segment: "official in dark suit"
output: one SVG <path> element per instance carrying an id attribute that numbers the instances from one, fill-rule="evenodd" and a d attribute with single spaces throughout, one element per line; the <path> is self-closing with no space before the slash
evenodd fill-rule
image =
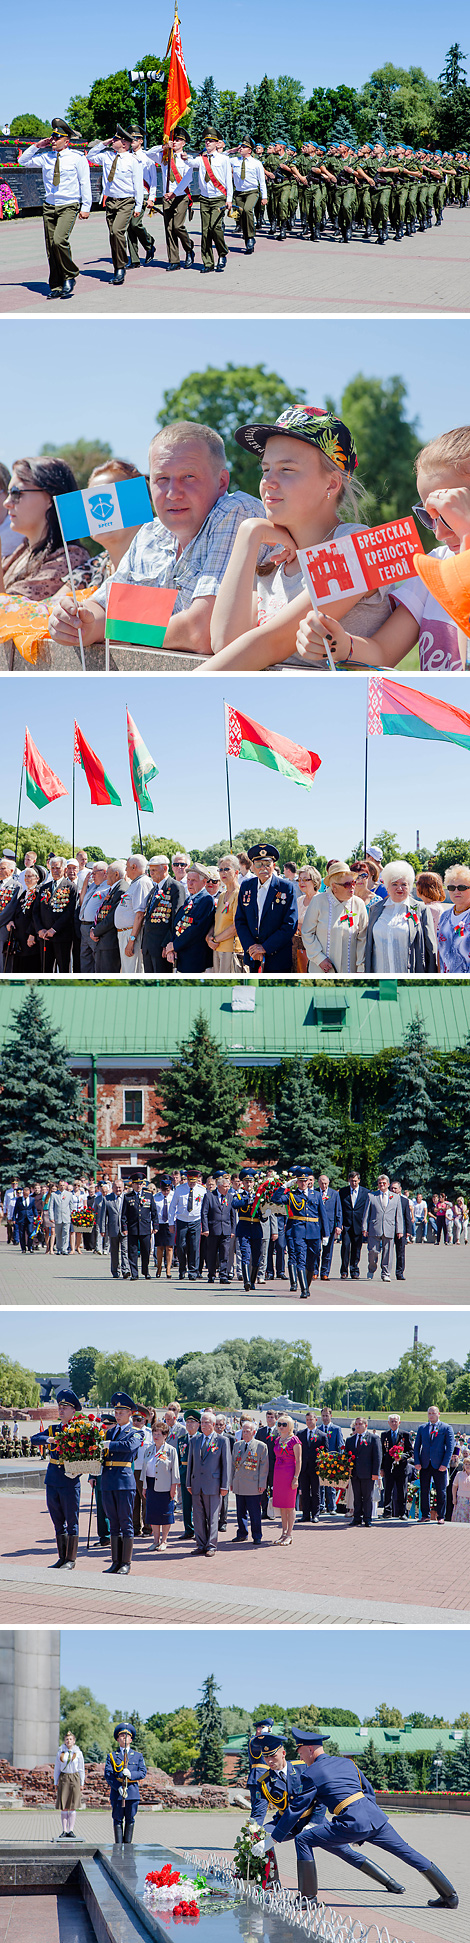
<path id="1" fill-rule="evenodd" d="M 202 1411 L 201 1416 L 201 1430 L 190 1439 L 186 1484 L 192 1500 L 193 1523 L 196 1541 L 196 1551 L 209 1557 L 213 1556 L 217 1548 L 219 1518 L 221 1499 L 228 1490 L 228 1462 L 226 1437 L 217 1435 L 215 1428 L 215 1417 L 213 1411 Z"/>
<path id="2" fill-rule="evenodd" d="M 341 1451 L 344 1447 L 344 1436 L 341 1427 L 332 1423 L 332 1412 L 329 1405 L 323 1404 L 321 1411 L 321 1422 L 326 1439 L 329 1454 Z M 337 1499 L 337 1492 L 335 1486 L 327 1484 L 321 1488 L 320 1497 L 320 1508 L 324 1510 L 326 1502 L 326 1511 L 335 1514 Z"/>
<path id="3" fill-rule="evenodd" d="M 230 1177 L 226 1172 L 218 1171 L 215 1176 L 216 1186 L 213 1192 L 205 1194 L 201 1210 L 201 1234 L 206 1240 L 206 1255 L 209 1283 L 214 1283 L 216 1268 L 218 1262 L 220 1283 L 227 1284 L 229 1279 L 230 1241 L 236 1230 L 236 1218 L 233 1203 L 233 1194 L 230 1188 Z"/>
<path id="4" fill-rule="evenodd" d="M 198 864 L 188 868 L 187 873 L 188 894 L 180 908 L 174 922 L 172 938 L 165 948 L 166 960 L 170 968 L 174 964 L 181 973 L 204 972 L 212 963 L 212 953 L 206 942 L 207 935 L 213 926 L 215 914 L 215 901 L 208 893 L 206 882 L 208 872 L 204 865 Z"/>
<path id="5" fill-rule="evenodd" d="M 25 870 L 25 884 L 13 883 L 10 900 L 2 909 L 2 920 L 5 936 L 3 969 L 12 973 L 40 971 L 40 950 L 36 927 L 40 904 L 40 886 L 38 872 L 31 867 Z"/>
<path id="6" fill-rule="evenodd" d="M 50 857 L 50 878 L 41 886 L 38 907 L 35 911 L 34 926 L 41 948 L 41 971 L 48 972 L 57 968 L 58 972 L 67 972 L 69 967 L 77 902 L 77 889 L 63 873 L 62 858 Z"/>
<path id="7" fill-rule="evenodd" d="M 319 1178 L 318 1186 L 322 1199 L 324 1219 L 327 1233 L 322 1243 L 320 1270 L 320 1280 L 329 1279 L 335 1239 L 339 1240 L 342 1234 L 343 1222 L 343 1213 L 339 1191 L 329 1187 L 329 1177 L 323 1172 Z"/>
<path id="8" fill-rule="evenodd" d="M 121 962 L 118 935 L 114 922 L 115 912 L 126 888 L 126 866 L 123 859 L 117 859 L 108 866 L 104 896 L 90 931 L 90 944 L 94 951 L 94 969 L 96 973 L 113 972 L 120 972 Z"/>
<path id="9" fill-rule="evenodd" d="M 448 1470 L 455 1443 L 455 1435 L 451 1426 L 440 1421 L 439 1410 L 435 1405 L 428 1408 L 428 1422 L 418 1428 L 414 1448 L 414 1462 L 420 1472 L 421 1521 L 430 1521 L 430 1497 L 431 1483 L 435 1485 L 438 1519 L 438 1523 L 443 1523 L 445 1519 Z"/>
<path id="10" fill-rule="evenodd" d="M 384 1518 L 396 1517 L 402 1519 L 406 1516 L 407 1485 L 413 1458 L 414 1441 L 412 1435 L 400 1428 L 400 1414 L 391 1412 L 388 1421 L 388 1429 L 380 1433 L 382 1452 L 382 1472 L 384 1483 Z M 397 1453 L 392 1459 L 391 1452 Z"/>
<path id="11" fill-rule="evenodd" d="M 292 943 L 297 921 L 297 909 L 293 886 L 285 877 L 275 875 L 275 865 L 279 860 L 279 853 L 275 846 L 268 844 L 256 844 L 247 853 L 253 868 L 253 875 L 246 877 L 241 884 L 235 921 L 237 934 L 243 949 L 245 967 L 256 974 L 292 972 Z"/>
<path id="12" fill-rule="evenodd" d="M 269 1460 L 267 1485 L 261 1503 L 263 1520 L 267 1518 L 268 1500 L 272 1493 L 275 1458 L 275 1441 L 277 1434 L 277 1420 L 275 1411 L 266 1410 L 266 1425 L 259 1424 L 256 1434 L 256 1438 L 267 1443 Z"/>
<path id="13" fill-rule="evenodd" d="M 149 1268 L 152 1234 L 158 1231 L 158 1214 L 156 1202 L 151 1192 L 139 1189 L 139 1176 L 133 1176 L 131 1188 L 124 1193 L 121 1212 L 121 1233 L 127 1236 L 128 1260 L 132 1279 L 138 1279 L 138 1257 L 140 1244 L 141 1269 L 144 1279 L 150 1279 Z"/>
<path id="14" fill-rule="evenodd" d="M 397 1181 L 391 1181 L 391 1192 L 400 1196 L 402 1208 L 403 1222 L 403 1234 L 395 1234 L 396 1280 L 405 1281 L 406 1244 L 408 1239 L 414 1236 L 414 1222 L 408 1196 L 402 1192 L 401 1183 Z"/>
<path id="15" fill-rule="evenodd" d="M 319 1517 L 320 1487 L 318 1472 L 318 1461 L 320 1453 L 327 1450 L 327 1438 L 322 1428 L 318 1429 L 316 1415 L 312 1410 L 306 1410 L 306 1427 L 298 1433 L 302 1449 L 301 1465 L 299 1483 L 302 1501 L 302 1522 L 317 1522 Z"/>
<path id="16" fill-rule="evenodd" d="M 346 1441 L 345 1450 L 353 1453 L 354 1461 L 351 1477 L 354 1501 L 353 1526 L 360 1526 L 362 1521 L 365 1527 L 369 1527 L 371 1522 L 373 1491 L 373 1483 L 379 1479 L 381 1466 L 381 1446 L 379 1438 L 376 1434 L 368 1431 L 366 1419 L 357 1418 L 351 1435 Z"/>
<path id="17" fill-rule="evenodd" d="M 369 1207 L 369 1195 L 367 1189 L 360 1184 L 360 1176 L 354 1169 L 349 1176 L 348 1186 L 340 1189 L 340 1199 L 342 1214 L 341 1279 L 348 1279 L 348 1271 L 351 1279 L 359 1279 L 360 1269 L 360 1257 L 364 1238 L 363 1229 L 367 1222 Z"/>
<path id="18" fill-rule="evenodd" d="M 148 863 L 148 873 L 153 884 L 142 913 L 142 947 L 144 972 L 157 974 L 168 973 L 170 968 L 166 955 L 166 945 L 172 941 L 176 917 L 185 900 L 184 888 L 169 875 L 169 859 L 163 854 L 150 859 Z"/>

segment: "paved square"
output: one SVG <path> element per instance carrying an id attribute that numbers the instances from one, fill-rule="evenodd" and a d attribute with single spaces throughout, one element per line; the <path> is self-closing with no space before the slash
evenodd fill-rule
<path id="1" fill-rule="evenodd" d="M 254 1550 L 251 1540 L 236 1544 L 235 1498 L 230 1497 L 227 1532 L 220 1534 L 216 1557 L 195 1556 L 193 1542 L 185 1539 L 179 1507 L 165 1554 L 155 1554 L 150 1537 L 136 1539 L 131 1575 L 121 1578 L 109 1574 L 110 1550 L 96 1544 L 96 1528 L 93 1514 L 90 1550 L 86 1551 L 91 1487 L 82 1479 L 79 1553 L 75 1572 L 52 1570 L 57 1555 L 53 1528 L 40 1490 L 0 1491 L 0 1625 L 110 1625 L 302 1626 L 413 1625 L 467 1626 L 470 1622 L 470 1548 L 466 1526 L 379 1521 L 368 1529 L 353 1529 L 344 1514 L 322 1518 L 316 1526 L 296 1524 L 292 1547 L 277 1546 L 281 1524 L 263 1523 L 263 1544 Z"/>
<path id="2" fill-rule="evenodd" d="M 72 302 L 46 304 L 47 280 L 42 218 L 29 217 L 4 225 L 2 236 L 3 264 L 0 289 L 0 311 L 47 315 L 57 320 L 72 314 L 127 316 L 137 313 L 147 316 L 192 314 L 229 316 L 237 313 L 318 314 L 331 312 L 364 314 L 469 311 L 470 209 L 446 208 L 443 224 L 396 243 L 392 237 L 384 248 L 355 234 L 348 247 L 330 230 L 316 244 L 301 237 L 299 223 L 282 245 L 262 230 L 253 256 L 248 257 L 231 221 L 227 221 L 228 262 L 225 272 L 203 282 L 200 273 L 200 217 L 196 210 L 192 231 L 199 268 L 179 271 L 178 284 L 168 282 L 162 220 L 157 216 L 153 230 L 157 253 L 151 266 L 128 275 L 119 290 L 111 286 L 112 271 L 104 213 L 95 211 L 87 224 L 77 223 L 73 233 L 73 253 L 82 271 Z"/>

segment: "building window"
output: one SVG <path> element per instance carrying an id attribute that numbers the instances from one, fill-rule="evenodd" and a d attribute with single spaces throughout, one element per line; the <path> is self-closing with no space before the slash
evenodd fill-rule
<path id="1" fill-rule="evenodd" d="M 124 1124 L 127 1126 L 142 1126 L 144 1117 L 143 1110 L 143 1089 L 124 1089 Z"/>

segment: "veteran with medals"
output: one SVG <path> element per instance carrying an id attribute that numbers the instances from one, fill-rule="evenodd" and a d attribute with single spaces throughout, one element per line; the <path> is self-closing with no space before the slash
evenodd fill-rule
<path id="1" fill-rule="evenodd" d="M 81 272 L 72 257 L 69 238 L 78 216 L 85 221 L 90 213 L 92 202 L 90 168 L 85 156 L 70 145 L 81 139 L 80 134 L 61 118 L 54 117 L 51 124 L 52 134 L 25 148 L 19 160 L 19 166 L 23 168 L 35 168 L 39 159 L 42 172 L 45 196 L 43 208 L 43 218 L 46 248 L 49 265 L 49 299 L 69 299 L 74 295 L 75 282 Z"/>
<path id="2" fill-rule="evenodd" d="M 177 914 L 185 901 L 183 888 L 169 875 L 169 858 L 162 854 L 150 858 L 147 869 L 152 885 L 145 904 L 136 917 L 135 926 L 142 929 L 142 953 L 145 973 L 167 973 L 172 969 L 166 957 L 166 945 L 171 942 Z"/>
<path id="3" fill-rule="evenodd" d="M 74 1569 L 78 1550 L 79 1534 L 80 1477 L 66 1477 L 63 1459 L 56 1441 L 58 1432 L 73 1422 L 76 1414 L 81 1412 L 80 1400 L 73 1390 L 64 1388 L 57 1392 L 56 1399 L 60 1419 L 44 1431 L 35 1434 L 31 1439 L 31 1452 L 42 1446 L 49 1452 L 49 1459 L 46 1472 L 46 1504 L 55 1529 L 58 1557 L 52 1569 Z"/>
<path id="4" fill-rule="evenodd" d="M 283 973 L 292 971 L 292 943 L 297 924 L 297 905 L 293 886 L 288 879 L 275 874 L 275 866 L 279 860 L 279 852 L 275 846 L 258 842 L 247 851 L 253 874 L 245 877 L 240 888 L 236 916 L 236 932 L 242 946 L 245 968 L 256 973 Z"/>
<path id="5" fill-rule="evenodd" d="M 108 1753 L 105 1765 L 105 1779 L 110 1788 L 110 1802 L 113 1820 L 114 1844 L 118 1846 L 132 1844 L 134 1824 L 140 1802 L 139 1781 L 145 1778 L 147 1771 L 142 1753 L 135 1749 L 136 1731 L 130 1722 L 119 1722 L 114 1731 L 115 1748 Z"/>
<path id="6" fill-rule="evenodd" d="M 65 874 L 63 859 L 59 857 L 50 857 L 50 877 L 40 888 L 39 901 L 32 906 L 31 914 L 33 923 L 41 948 L 41 971 L 51 972 L 56 968 L 61 973 L 69 970 L 77 900 L 76 887 Z"/>

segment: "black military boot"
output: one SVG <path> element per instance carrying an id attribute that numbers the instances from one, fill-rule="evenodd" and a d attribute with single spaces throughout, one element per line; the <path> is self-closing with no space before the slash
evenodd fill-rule
<path id="1" fill-rule="evenodd" d="M 428 1906 L 437 1907 L 458 1908 L 459 1898 L 453 1886 L 438 1867 L 433 1862 L 426 1871 L 426 1878 L 439 1893 L 436 1899 L 429 1899 Z"/>
<path id="2" fill-rule="evenodd" d="M 133 1537 L 126 1534 L 120 1542 L 122 1547 L 121 1554 L 121 1560 L 118 1567 L 118 1576 L 129 1575 L 131 1566 L 133 1550 Z"/>
<path id="3" fill-rule="evenodd" d="M 122 1824 L 113 1822 L 114 1842 L 115 1846 L 121 1847 L 123 1842 L 123 1831 Z"/>
<path id="4" fill-rule="evenodd" d="M 79 1537 L 77 1533 L 68 1538 L 67 1550 L 65 1563 L 66 1569 L 72 1570 L 75 1569 L 75 1564 L 78 1552 Z"/>
<path id="5" fill-rule="evenodd" d="M 110 1567 L 106 1569 L 109 1574 L 117 1574 L 120 1563 L 120 1539 L 116 1534 L 111 1534 L 111 1546 L 112 1562 Z"/>
<path id="6" fill-rule="evenodd" d="M 287 233 L 287 225 L 285 222 L 281 222 L 279 240 L 285 240 Z"/>
<path id="7" fill-rule="evenodd" d="M 377 1882 L 390 1893 L 397 1894 L 401 1894 L 405 1893 L 403 1885 L 398 1884 L 394 1879 L 389 1876 L 377 1865 L 370 1862 L 368 1858 L 361 1857 L 359 1863 L 362 1872 L 363 1872 Z"/>
<path id="8" fill-rule="evenodd" d="M 297 1856 L 297 1878 L 300 1897 L 309 1901 L 315 1901 L 318 1889 L 318 1880 L 315 1860 L 312 1854 L 307 1857 Z"/>
<path id="9" fill-rule="evenodd" d="M 243 1274 L 243 1281 L 244 1287 L 246 1292 L 250 1292 L 251 1288 L 250 1277 L 247 1265 L 245 1262 L 242 1264 Z"/>
<path id="10" fill-rule="evenodd" d="M 67 1556 L 67 1535 L 65 1533 L 56 1533 L 56 1538 L 58 1557 L 51 1569 L 59 1569 L 65 1565 Z"/>
<path id="11" fill-rule="evenodd" d="M 291 1290 L 292 1292 L 296 1292 L 297 1288 L 297 1274 L 293 1265 L 290 1261 L 288 1265 L 289 1269 L 289 1278 Z"/>
<path id="12" fill-rule="evenodd" d="M 111 281 L 113 285 L 118 286 L 124 283 L 126 273 L 124 268 L 119 268 L 116 272 Z"/>
<path id="13" fill-rule="evenodd" d="M 126 1820 L 124 1828 L 124 1844 L 127 1845 L 131 1844 L 133 1840 L 133 1821 Z"/>
<path id="14" fill-rule="evenodd" d="M 304 1270 L 299 1267 L 298 1270 L 298 1279 L 301 1295 L 301 1299 L 309 1299 L 310 1291 L 306 1279 Z"/>

